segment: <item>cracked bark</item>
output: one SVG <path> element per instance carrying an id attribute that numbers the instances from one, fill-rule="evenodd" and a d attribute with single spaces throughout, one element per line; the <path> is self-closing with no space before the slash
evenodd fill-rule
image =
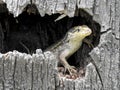
<path id="1" fill-rule="evenodd" d="M 17 89 L 24 90 L 76 90 L 101 90 L 103 89 L 101 83 L 101 82 L 93 64 L 91 62 L 86 68 L 86 73 L 84 78 L 80 78 L 75 80 L 71 80 L 63 78 L 60 78 L 57 74 L 57 62 L 55 56 L 51 53 L 48 52 L 43 54 L 39 49 L 35 54 L 31 55 L 17 52 L 18 51 L 8 52 L 6 56 L 6 54 L 0 54 L 0 90 L 5 90 L 10 89 L 19 90 Z M 119 49 L 120 43 L 120 12 L 120 1 L 118 0 L 65 0 L 60 0 L 56 1 L 54 0 L 48 1 L 50 0 L 43 1 L 37 0 L 33 0 L 32 4 L 33 3 L 35 3 L 41 15 L 44 16 L 45 13 L 50 14 L 59 13 L 59 12 L 64 10 L 65 8 L 67 11 L 67 15 L 73 18 L 76 6 L 76 3 L 78 8 L 82 8 L 94 17 L 92 18 L 101 25 L 101 36 L 99 45 L 93 49 L 90 53 L 91 58 L 94 60 L 99 70 L 99 72 L 103 81 L 104 89 L 105 90 L 119 90 L 120 88 L 120 57 L 119 53 L 120 53 Z M 18 16 L 22 11 L 25 6 L 30 3 L 30 0 L 20 0 L 20 2 L 16 2 L 16 0 L 4 0 L 7 4 L 7 6 L 10 12 L 14 14 L 14 16 Z M 1 30 L 1 25 L 0 27 L 0 40 L 4 38 L 3 37 Z M 0 6 L 0 13 L 2 12 L 6 12 L 6 10 L 1 8 Z M 1 45 L 0 48 L 2 48 Z"/>

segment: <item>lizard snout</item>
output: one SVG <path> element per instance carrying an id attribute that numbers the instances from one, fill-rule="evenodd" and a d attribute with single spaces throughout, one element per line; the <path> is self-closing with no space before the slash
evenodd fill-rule
<path id="1" fill-rule="evenodd" d="M 80 26 L 80 30 L 81 28 L 86 36 L 87 36 L 91 34 L 92 32 L 92 31 L 87 25 L 84 25 Z"/>
<path id="2" fill-rule="evenodd" d="M 89 36 L 92 32 L 93 31 L 89 28 L 87 28 L 86 32 Z"/>

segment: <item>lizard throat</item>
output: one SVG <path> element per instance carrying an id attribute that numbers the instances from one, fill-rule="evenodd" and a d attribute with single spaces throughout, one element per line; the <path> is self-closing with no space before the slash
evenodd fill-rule
<path id="1" fill-rule="evenodd" d="M 70 55 L 71 55 L 77 51 L 81 46 L 82 45 L 82 41 L 78 42 L 72 41 L 69 42 L 70 51 Z"/>

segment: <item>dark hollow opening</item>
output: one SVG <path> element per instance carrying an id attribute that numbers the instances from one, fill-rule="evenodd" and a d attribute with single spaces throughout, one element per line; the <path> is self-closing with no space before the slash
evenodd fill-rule
<path id="1" fill-rule="evenodd" d="M 44 50 L 51 45 L 62 38 L 71 27 L 79 25 L 85 25 L 89 26 L 92 30 L 93 33 L 88 37 L 87 37 L 91 42 L 94 46 L 94 47 L 98 45 L 100 36 L 100 25 L 94 21 L 93 20 L 92 15 L 91 17 L 88 13 L 81 9 L 76 11 L 79 13 L 74 17 L 72 18 L 66 17 L 56 22 L 54 20 L 61 14 L 47 15 L 43 16 L 45 17 L 41 17 L 36 8 L 34 8 L 32 9 L 36 12 L 32 13 L 30 13 L 34 11 L 29 11 L 27 6 L 27 8 L 22 12 L 24 13 L 21 14 L 16 18 L 13 17 L 13 15 L 8 13 L 8 11 L 0 13 L 0 51 L 1 53 L 5 53 L 9 51 L 17 50 L 21 52 L 29 53 L 31 54 L 35 52 L 37 48 L 38 50 L 40 47 L 43 51 Z M 89 47 L 86 43 L 83 43 L 83 44 L 79 50 L 67 60 L 72 65 L 76 66 L 77 67 L 85 67 L 88 63 L 90 59 L 89 54 L 89 52 L 94 48 Z"/>

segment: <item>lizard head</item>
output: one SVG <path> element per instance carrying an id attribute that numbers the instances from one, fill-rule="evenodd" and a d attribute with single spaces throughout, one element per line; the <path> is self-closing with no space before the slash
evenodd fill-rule
<path id="1" fill-rule="evenodd" d="M 92 31 L 88 26 L 84 25 L 80 26 L 76 26 L 71 29 L 70 30 L 68 33 L 69 38 L 76 40 L 82 40 L 86 37 L 90 35 L 92 32 Z"/>

